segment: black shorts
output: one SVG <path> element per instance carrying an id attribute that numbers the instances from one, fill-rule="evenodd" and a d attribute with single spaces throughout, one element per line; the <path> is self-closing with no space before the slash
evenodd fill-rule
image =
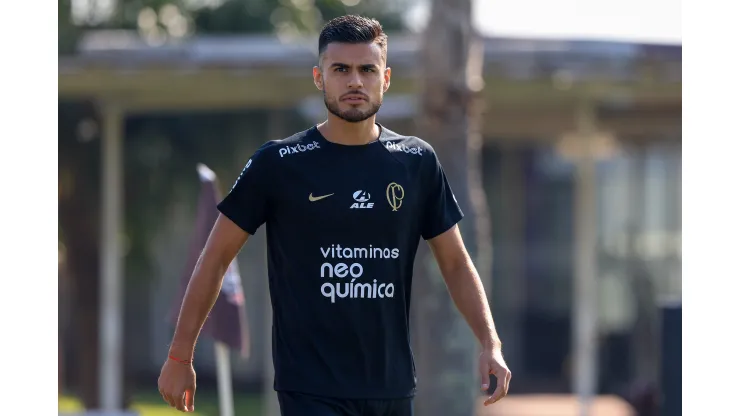
<path id="1" fill-rule="evenodd" d="M 413 398 L 409 398 L 385 400 L 348 399 L 340 399 L 316 396 L 293 392 L 278 391 L 277 396 L 282 416 L 413 416 Z"/>

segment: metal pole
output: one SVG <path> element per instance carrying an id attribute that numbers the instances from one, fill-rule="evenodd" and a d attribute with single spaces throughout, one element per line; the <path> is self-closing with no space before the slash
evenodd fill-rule
<path id="1" fill-rule="evenodd" d="M 102 248 L 101 275 L 100 340 L 99 368 L 100 376 L 100 403 L 103 410 L 108 411 L 120 410 L 122 403 L 122 359 L 122 335 L 123 331 L 122 306 L 122 252 L 121 247 L 123 175 L 122 157 L 123 113 L 122 108 L 114 103 L 106 103 L 101 106 L 103 123 L 102 150 L 102 228 L 101 242 Z"/>
<path id="2" fill-rule="evenodd" d="M 596 393 L 597 379 L 597 321 L 598 317 L 597 300 L 597 270 L 596 255 L 597 233 L 596 202 L 596 169 L 594 157 L 593 140 L 596 133 L 596 119 L 591 102 L 582 102 L 578 107 L 576 117 L 578 144 L 578 151 L 576 172 L 575 225 L 575 247 L 574 258 L 575 270 L 573 318 L 574 326 L 573 337 L 574 353 L 573 389 L 579 398 L 580 416 L 589 416 L 591 403 Z"/>
<path id="3" fill-rule="evenodd" d="M 234 408 L 230 354 L 229 347 L 224 343 L 216 341 L 214 344 L 214 350 L 217 373 L 217 383 L 219 402 L 219 416 L 234 416 Z"/>

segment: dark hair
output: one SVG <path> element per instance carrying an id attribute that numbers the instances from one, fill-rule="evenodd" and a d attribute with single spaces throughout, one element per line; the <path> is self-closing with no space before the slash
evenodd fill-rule
<path id="1" fill-rule="evenodd" d="M 387 51 L 387 36 L 383 31 L 381 24 L 375 19 L 354 15 L 345 15 L 333 19 L 326 23 L 321 32 L 319 38 L 318 48 L 319 56 L 324 52 L 330 43 L 376 43 L 381 47 L 383 59 L 386 59 Z"/>

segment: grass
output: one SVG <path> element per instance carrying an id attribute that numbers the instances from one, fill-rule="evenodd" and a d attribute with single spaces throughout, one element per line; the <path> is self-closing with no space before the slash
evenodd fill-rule
<path id="1" fill-rule="evenodd" d="M 136 394 L 133 401 L 132 410 L 134 410 L 141 416 L 179 416 L 184 414 L 165 403 L 156 391 L 153 393 L 148 392 Z M 190 414 L 196 416 L 219 416 L 218 405 L 218 398 L 215 392 L 199 392 L 196 393 L 195 402 L 195 412 Z M 234 398 L 234 408 L 235 414 L 242 416 L 257 416 L 261 414 L 260 396 L 254 395 L 240 395 L 236 394 Z M 61 395 L 58 400 L 59 406 L 59 412 L 70 412 L 68 413 L 80 412 L 84 410 L 82 404 L 76 397 L 68 395 Z"/>

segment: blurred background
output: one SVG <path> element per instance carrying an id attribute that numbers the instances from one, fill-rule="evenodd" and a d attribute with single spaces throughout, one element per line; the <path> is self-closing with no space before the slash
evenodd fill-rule
<path id="1" fill-rule="evenodd" d="M 421 137 L 436 148 L 467 218 L 460 225 L 485 285 L 513 378 L 509 397 L 492 408 L 481 408 L 475 372 L 476 341 L 450 301 L 433 261 L 422 243 L 414 278 L 412 326 L 419 381 L 419 416 L 494 415 L 680 415 L 681 188 L 681 42 L 541 37 L 533 26 L 533 35 L 496 36 L 478 28 L 496 8 L 481 0 L 59 0 L 59 405 L 60 413 L 123 408 L 141 416 L 174 414 L 158 396 L 157 379 L 174 329 L 170 313 L 180 305 L 182 282 L 190 276 L 201 182 L 196 166 L 203 163 L 217 174 L 219 192 L 226 192 L 254 150 L 265 141 L 286 137 L 325 119 L 325 106 L 311 79 L 320 28 L 330 18 L 349 13 L 376 17 L 389 35 L 388 61 L 394 75 L 377 120 L 392 130 Z M 195 356 L 198 379 L 196 415 L 230 416 L 218 393 L 219 365 L 226 366 L 233 393 L 233 414 L 275 416 L 264 232 L 258 232 L 237 256 L 243 294 L 234 301 L 242 308 L 249 334 L 244 355 L 233 348 L 225 361 L 212 336 L 201 336 Z M 541 21 L 547 10 L 530 10 Z"/>

